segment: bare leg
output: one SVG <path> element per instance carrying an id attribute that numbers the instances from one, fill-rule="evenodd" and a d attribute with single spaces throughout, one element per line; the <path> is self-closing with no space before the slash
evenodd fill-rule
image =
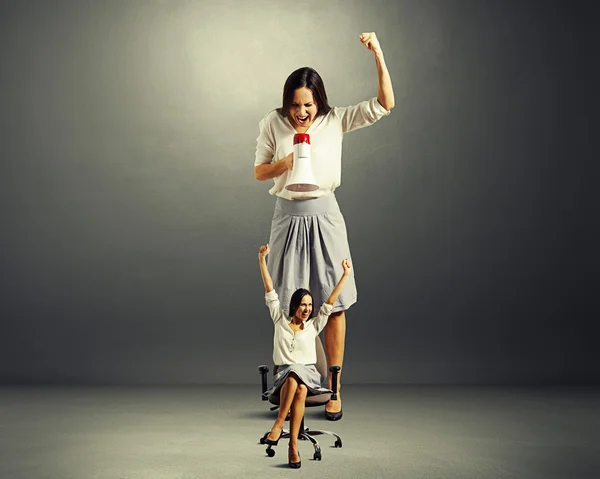
<path id="1" fill-rule="evenodd" d="M 340 394 L 341 388 L 341 378 L 345 345 L 346 323 L 345 311 L 341 311 L 331 314 L 324 330 L 324 346 L 329 366 L 337 365 L 341 368 L 338 375 L 338 399 L 335 401 L 330 401 L 326 406 L 326 411 L 333 413 L 338 412 L 342 409 L 341 398 Z M 332 389 L 332 379 L 330 371 L 328 374 L 328 387 Z"/>
<path id="2" fill-rule="evenodd" d="M 270 440 L 276 440 L 279 438 L 280 434 L 284 427 L 285 423 L 285 419 L 293 401 L 298 387 L 298 377 L 293 373 L 291 373 L 280 390 L 280 405 L 278 415 L 272 428 L 267 437 Z"/>
<path id="3" fill-rule="evenodd" d="M 293 463 L 299 462 L 300 460 L 298 448 L 298 436 L 300 432 L 300 427 L 304 414 L 305 406 L 305 402 L 307 394 L 307 386 L 301 382 L 297 387 L 292 406 L 290 418 L 290 437 L 288 455 L 289 453 L 289 461 Z"/>

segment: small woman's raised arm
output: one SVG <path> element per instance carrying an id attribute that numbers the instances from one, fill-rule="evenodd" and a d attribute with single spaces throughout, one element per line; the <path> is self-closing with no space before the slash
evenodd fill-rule
<path id="1" fill-rule="evenodd" d="M 342 261 L 343 272 L 342 276 L 331 293 L 329 297 L 326 302 L 327 303 L 333 306 L 337 300 L 342 291 L 348 277 L 349 277 L 351 269 L 351 263 L 347 258 Z"/>
<path id="2" fill-rule="evenodd" d="M 266 257 L 270 251 L 268 244 L 260 247 L 258 255 L 260 270 L 264 285 L 266 294 L 270 292 L 274 289 L 272 279 L 268 271 L 266 261 Z"/>

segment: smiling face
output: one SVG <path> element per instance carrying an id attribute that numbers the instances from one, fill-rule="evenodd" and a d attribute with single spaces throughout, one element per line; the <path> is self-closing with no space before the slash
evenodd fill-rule
<path id="1" fill-rule="evenodd" d="M 306 129 L 313 123 L 318 113 L 318 106 L 315 101 L 311 90 L 306 87 L 302 87 L 295 90 L 289 110 L 289 115 L 290 121 L 295 128 Z"/>
<path id="2" fill-rule="evenodd" d="M 294 318 L 300 321 L 304 321 L 308 320 L 312 311 L 312 297 L 307 294 L 302 297 L 300 304 L 296 310 Z"/>

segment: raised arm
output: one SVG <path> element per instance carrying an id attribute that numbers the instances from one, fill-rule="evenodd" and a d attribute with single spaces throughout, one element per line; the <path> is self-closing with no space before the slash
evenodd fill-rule
<path id="1" fill-rule="evenodd" d="M 375 58 L 378 76 L 378 93 L 377 98 L 379 103 L 388 111 L 392 109 L 395 105 L 394 94 L 390 75 L 386 65 L 381 47 L 374 31 L 369 33 L 362 33 L 360 36 L 360 40 L 369 50 L 373 51 Z"/>
<path id="2" fill-rule="evenodd" d="M 348 259 L 342 260 L 343 274 L 327 300 L 326 303 L 333 306 L 337 300 L 350 274 L 351 269 L 351 265 Z"/>
<path id="3" fill-rule="evenodd" d="M 266 294 L 270 292 L 274 289 L 272 279 L 268 271 L 266 261 L 266 257 L 270 251 L 268 244 L 260 247 L 258 255 L 260 270 L 264 285 Z"/>

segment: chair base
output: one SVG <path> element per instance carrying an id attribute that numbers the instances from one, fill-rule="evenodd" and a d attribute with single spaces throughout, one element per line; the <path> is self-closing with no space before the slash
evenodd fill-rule
<path id="1" fill-rule="evenodd" d="M 298 439 L 301 440 L 310 441 L 313 445 L 314 449 L 313 460 L 321 460 L 322 456 L 321 447 L 318 442 L 314 437 L 320 435 L 329 435 L 336 438 L 334 445 L 337 449 L 342 447 L 342 441 L 340 436 L 334 432 L 322 430 L 313 430 L 303 427 L 305 425 L 302 423 Z M 275 455 L 275 451 L 271 445 L 267 445 L 266 453 L 269 457 L 273 457 Z M 289 430 L 283 429 L 280 439 L 289 439 L 291 434 Z M 266 444 L 265 441 L 270 431 L 267 431 L 259 440 L 260 444 Z"/>

